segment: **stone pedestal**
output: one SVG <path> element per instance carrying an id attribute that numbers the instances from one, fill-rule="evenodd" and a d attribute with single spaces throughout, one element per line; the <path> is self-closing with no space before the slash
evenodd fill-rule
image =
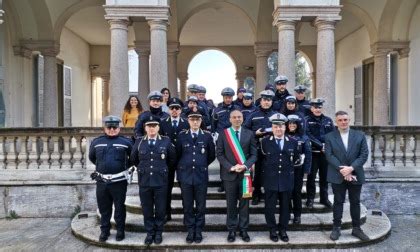
<path id="1" fill-rule="evenodd" d="M 138 96 L 140 100 L 143 107 L 143 108 L 147 108 L 148 103 L 147 98 L 147 97 L 150 92 L 149 76 L 150 48 L 150 41 L 145 41 L 143 42 L 136 42 L 135 45 L 135 49 L 138 55 L 139 60 L 138 83 Z"/>
<path id="2" fill-rule="evenodd" d="M 168 87 L 168 80 L 167 47 L 167 21 L 161 20 L 149 20 L 148 23 L 150 27 L 151 35 L 151 43 L 150 80 L 150 90 L 160 90 L 164 87 Z"/>
<path id="3" fill-rule="evenodd" d="M 278 31 L 278 74 L 287 76 L 288 80 L 287 88 L 288 88 L 290 93 L 292 93 L 295 86 L 295 34 L 296 20 L 279 20 L 276 24 Z"/>
<path id="4" fill-rule="evenodd" d="M 110 83 L 109 87 L 110 101 L 110 114 L 117 115 L 121 115 L 126 99 L 127 101 L 129 90 L 128 58 L 128 44 L 127 40 L 128 36 L 128 25 L 129 23 L 128 18 L 123 18 L 121 19 L 111 19 L 108 21 L 110 25 L 111 35 L 111 44 L 110 67 Z"/>
<path id="5" fill-rule="evenodd" d="M 335 114 L 335 49 L 334 32 L 336 21 L 332 20 L 326 20 L 315 18 L 314 24 L 317 29 L 318 34 L 317 39 L 317 69 L 316 74 L 317 78 L 316 93 L 317 97 L 325 98 L 324 109 L 324 114 L 331 117 Z"/>
<path id="6" fill-rule="evenodd" d="M 188 77 L 188 73 L 183 72 L 179 72 L 181 73 L 178 73 L 178 77 L 180 80 L 180 94 L 179 98 L 184 101 L 185 99 L 186 101 L 186 88 Z"/>
<path id="7" fill-rule="evenodd" d="M 268 43 L 256 43 L 254 47 L 254 51 L 256 56 L 256 84 L 254 89 L 255 91 L 255 97 L 258 97 L 258 94 L 262 91 L 263 91 L 265 87 L 268 82 L 268 59 L 269 55 L 273 52 L 272 44 Z"/>
<path id="8" fill-rule="evenodd" d="M 44 99 L 43 104 L 43 127 L 58 127 L 58 102 L 57 95 L 58 97 L 57 80 L 57 61 L 56 57 L 60 51 L 58 47 L 53 48 L 45 48 L 41 50 L 41 53 L 44 57 L 44 82 L 43 95 Z"/>
<path id="9" fill-rule="evenodd" d="M 179 96 L 178 92 L 177 81 L 178 76 L 177 75 L 177 56 L 179 52 L 179 43 L 177 42 L 169 42 L 168 45 L 167 60 L 168 58 L 168 87 L 173 97 L 177 97 Z"/>

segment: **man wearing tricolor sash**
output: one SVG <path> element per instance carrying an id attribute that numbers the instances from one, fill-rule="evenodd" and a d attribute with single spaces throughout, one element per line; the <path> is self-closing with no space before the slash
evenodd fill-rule
<path id="1" fill-rule="evenodd" d="M 247 232 L 249 221 L 249 200 L 252 196 L 252 187 L 250 179 L 249 171 L 256 161 L 257 157 L 256 139 L 253 132 L 242 127 L 243 117 L 242 113 L 238 110 L 233 110 L 230 114 L 229 120 L 232 126 L 222 131 L 217 141 L 216 151 L 221 167 L 221 177 L 226 191 L 227 209 L 227 220 L 226 222 L 229 233 L 227 238 L 228 242 L 234 242 L 236 237 L 236 232 L 239 228 L 239 235 L 244 242 L 249 242 L 250 238 Z"/>

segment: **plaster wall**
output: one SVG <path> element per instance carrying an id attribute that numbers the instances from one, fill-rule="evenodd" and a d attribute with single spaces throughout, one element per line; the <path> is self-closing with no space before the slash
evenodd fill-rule
<path id="1" fill-rule="evenodd" d="M 420 91 L 420 82 L 419 84 L 420 74 L 419 68 L 420 62 L 420 28 L 418 25 L 420 22 L 420 8 L 418 5 L 412 17 L 410 28 L 409 38 L 410 42 L 410 52 L 408 62 L 409 62 L 408 67 L 409 84 L 408 87 L 408 125 L 420 125 L 420 118 L 418 109 L 420 106 L 420 101 L 419 97 Z"/>

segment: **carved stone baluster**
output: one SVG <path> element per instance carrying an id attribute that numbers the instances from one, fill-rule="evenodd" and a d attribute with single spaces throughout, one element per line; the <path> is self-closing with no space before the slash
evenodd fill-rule
<path id="1" fill-rule="evenodd" d="M 416 134 L 415 137 L 415 149 L 414 154 L 415 152 L 415 157 L 414 161 L 416 166 L 420 166 L 420 134 Z"/>
<path id="2" fill-rule="evenodd" d="M 39 165 L 38 162 L 39 157 L 38 155 L 37 148 L 37 144 L 38 138 L 34 136 L 29 136 L 26 145 L 27 145 L 28 157 L 28 169 L 37 169 Z"/>
<path id="3" fill-rule="evenodd" d="M 413 167 L 415 166 L 415 162 L 414 158 L 416 145 L 415 140 L 415 136 L 413 135 L 408 135 L 406 136 L 405 155 L 405 165 L 408 167 Z"/>
<path id="4" fill-rule="evenodd" d="M 6 168 L 6 164 L 5 159 L 6 158 L 5 153 L 5 148 L 4 137 L 0 137 L 0 169 L 4 169 Z"/>
<path id="5" fill-rule="evenodd" d="M 369 153 L 368 158 L 365 164 L 364 163 L 364 167 L 369 169 L 370 168 L 374 165 L 373 160 L 373 153 L 372 149 L 374 144 L 373 141 L 372 135 L 369 135 L 367 134 L 365 135 Z"/>
<path id="6" fill-rule="evenodd" d="M 85 169 L 87 169 L 88 160 L 89 146 L 90 142 L 88 142 L 87 138 L 83 136 L 81 139 L 80 148 L 82 157 L 81 158 L 82 167 Z"/>
<path id="7" fill-rule="evenodd" d="M 79 136 L 74 136 L 72 139 L 72 149 L 74 149 L 72 160 L 73 165 L 72 168 L 75 169 L 82 169 L 83 166 L 82 161 L 81 142 L 81 137 Z"/>
<path id="8" fill-rule="evenodd" d="M 64 136 L 62 137 L 63 147 L 61 151 L 61 168 L 64 169 L 70 169 L 72 166 L 71 162 L 70 141 L 70 137 L 68 136 Z"/>
<path id="9" fill-rule="evenodd" d="M 397 167 L 401 167 L 405 166 L 405 152 L 406 140 L 405 138 L 406 136 L 402 134 L 398 134 L 396 135 L 395 136 L 395 166 Z"/>
<path id="10" fill-rule="evenodd" d="M 385 139 L 383 135 L 378 134 L 373 136 L 374 138 L 374 147 L 373 158 L 374 166 L 377 167 L 383 167 L 384 165 L 384 157 L 385 143 Z"/>
<path id="11" fill-rule="evenodd" d="M 17 157 L 15 141 L 17 139 L 14 137 L 7 137 L 6 140 L 6 146 L 7 144 L 6 153 L 7 153 L 6 160 L 6 169 L 17 169 Z"/>
<path id="12" fill-rule="evenodd" d="M 39 169 L 48 169 L 50 168 L 50 164 L 49 160 L 50 158 L 48 145 L 49 141 L 49 137 L 45 136 L 42 136 L 40 139 L 41 148 L 40 149 Z"/>
<path id="13" fill-rule="evenodd" d="M 391 134 L 389 134 L 385 136 L 385 144 L 386 148 L 384 153 L 385 159 L 385 166 L 387 167 L 391 167 L 395 166 L 395 141 L 395 135 Z"/>
<path id="14" fill-rule="evenodd" d="M 60 138 L 57 136 L 52 136 L 50 139 L 50 149 L 51 147 L 50 162 L 51 164 L 50 169 L 61 169 L 60 157 L 59 142 Z"/>
<path id="15" fill-rule="evenodd" d="M 22 136 L 24 137 L 18 137 L 16 141 L 17 162 L 17 169 L 27 169 L 28 167 L 28 145 L 27 147 L 28 137 L 26 136 Z"/>

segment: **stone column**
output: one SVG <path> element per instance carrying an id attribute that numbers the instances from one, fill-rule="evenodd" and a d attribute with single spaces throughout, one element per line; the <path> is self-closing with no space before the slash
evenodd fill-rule
<path id="1" fill-rule="evenodd" d="M 103 88 L 103 99 L 102 115 L 105 116 L 110 114 L 110 105 L 109 101 L 110 95 L 109 96 L 110 87 L 109 89 L 110 76 L 108 75 L 103 75 L 101 76 Z"/>
<path id="2" fill-rule="evenodd" d="M 168 48 L 168 52 L 167 54 L 168 64 L 168 87 L 173 97 L 177 97 L 179 96 L 178 92 L 177 81 L 178 76 L 177 75 L 177 56 L 179 52 L 179 43 L 177 42 L 171 42 L 167 44 Z"/>
<path id="3" fill-rule="evenodd" d="M 378 126 L 384 126 L 389 124 L 389 106 L 388 81 L 387 56 L 390 50 L 385 49 L 383 50 L 376 50 L 372 53 L 374 56 L 374 72 L 373 95 L 373 125 Z"/>
<path id="4" fill-rule="evenodd" d="M 292 94 L 295 86 L 295 34 L 296 20 L 279 20 L 276 24 L 278 31 L 278 74 L 287 76 L 289 81 L 287 87 Z"/>
<path id="5" fill-rule="evenodd" d="M 179 98 L 184 101 L 185 99 L 186 101 L 186 88 L 188 77 L 188 73 L 184 72 L 180 72 L 179 74 L 178 72 L 178 77 L 180 80 L 180 94 Z"/>
<path id="6" fill-rule="evenodd" d="M 159 90 L 164 87 L 168 87 L 168 75 L 167 52 L 167 28 L 168 22 L 164 20 L 149 20 L 148 23 L 150 27 L 151 33 L 151 56 L 150 69 L 151 67 L 150 76 L 150 90 Z"/>
<path id="7" fill-rule="evenodd" d="M 110 103 L 110 114 L 117 115 L 121 115 L 126 100 L 129 93 L 129 85 L 128 62 L 128 44 L 127 40 L 128 36 L 128 25 L 129 23 L 128 18 L 122 18 L 120 19 L 111 19 L 108 21 L 110 25 L 111 35 L 111 44 L 110 67 L 110 81 L 109 85 Z"/>
<path id="8" fill-rule="evenodd" d="M 3 61 L 4 51 L 4 38 L 5 34 L 4 29 L 5 31 L 5 26 L 1 24 L 3 24 L 3 16 L 4 12 L 2 8 L 3 8 L 3 1 L 0 1 L 0 50 L 0 100 L 0 127 L 5 127 L 5 112 L 5 107 L 3 95 L 4 87 L 4 65 Z"/>
<path id="9" fill-rule="evenodd" d="M 138 55 L 139 60 L 138 83 L 138 95 L 143 107 L 147 107 L 148 104 L 147 97 L 150 92 L 149 76 L 150 70 L 149 71 L 150 53 L 150 41 L 145 41 L 141 42 L 136 42 L 135 45 L 135 49 Z"/>
<path id="10" fill-rule="evenodd" d="M 59 48 L 57 45 L 56 47 L 46 48 L 39 50 L 44 57 L 44 77 L 43 98 L 44 96 L 43 105 L 43 127 L 58 127 L 58 103 L 57 70 L 57 61 L 56 57 L 59 52 Z"/>
<path id="11" fill-rule="evenodd" d="M 249 74 L 245 73 L 236 73 L 236 77 L 238 89 L 240 87 L 244 87 L 244 82 L 246 78 L 247 78 Z"/>
<path id="12" fill-rule="evenodd" d="M 258 43 L 254 45 L 254 50 L 256 57 L 256 83 L 254 90 L 255 90 L 255 94 L 253 94 L 257 97 L 260 92 L 264 90 L 265 87 L 268 82 L 268 58 L 269 56 L 272 52 L 272 45 L 267 43 Z"/>
<path id="13" fill-rule="evenodd" d="M 316 93 L 317 97 L 325 99 L 324 108 L 324 114 L 330 117 L 334 115 L 335 111 L 335 49 L 334 32 L 336 21 L 332 20 L 326 20 L 315 18 L 314 24 L 317 29 L 318 34 L 317 39 L 317 67 L 316 74 L 317 78 Z"/>

